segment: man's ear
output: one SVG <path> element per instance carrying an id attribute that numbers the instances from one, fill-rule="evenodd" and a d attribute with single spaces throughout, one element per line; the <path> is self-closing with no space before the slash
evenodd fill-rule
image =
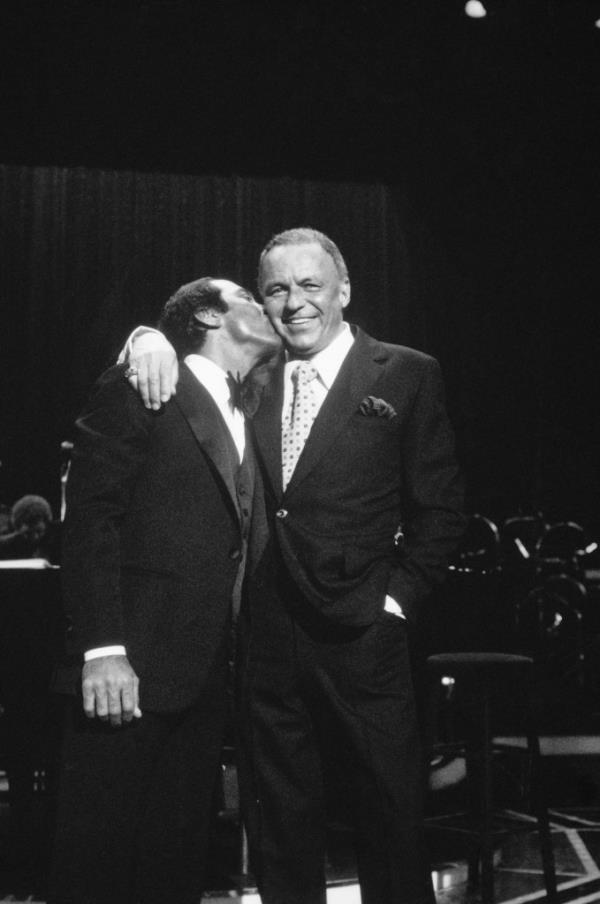
<path id="1" fill-rule="evenodd" d="M 351 292 L 351 287 L 349 278 L 347 276 L 342 282 L 341 290 L 340 293 L 342 301 L 342 306 L 343 308 L 347 307 L 350 302 Z"/>
<path id="2" fill-rule="evenodd" d="M 210 308 L 204 308 L 206 309 L 201 309 L 195 312 L 193 316 L 196 321 L 205 329 L 217 329 L 221 326 L 222 320 L 222 313 Z"/>

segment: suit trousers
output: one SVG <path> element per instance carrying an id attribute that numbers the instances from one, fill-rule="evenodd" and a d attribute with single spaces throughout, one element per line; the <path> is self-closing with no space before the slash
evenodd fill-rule
<path id="1" fill-rule="evenodd" d="M 85 717 L 79 700 L 72 700 L 68 709 L 58 797 L 58 813 L 48 901 L 58 904 L 163 904 L 171 900 L 183 904 L 198 904 L 204 889 L 205 857 L 213 794 L 219 766 L 227 705 L 226 662 L 215 676 L 193 706 L 180 713 L 147 713 L 119 729 Z"/>
<path id="2" fill-rule="evenodd" d="M 363 904 L 431 904 L 434 900 L 422 818 L 423 763 L 421 757 L 407 643 L 407 628 L 404 620 L 383 610 L 375 623 L 362 629 L 335 625 L 299 606 L 292 611 L 275 599 L 267 599 L 252 612 L 239 691 L 241 733 L 241 789 L 253 868 L 264 904 L 324 904 L 326 897 L 325 865 L 327 797 L 347 802 L 346 816 L 354 832 L 358 874 Z"/>

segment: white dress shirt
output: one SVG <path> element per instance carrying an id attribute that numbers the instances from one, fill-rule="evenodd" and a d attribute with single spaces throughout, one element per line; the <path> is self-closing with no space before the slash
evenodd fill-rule
<path id="1" fill-rule="evenodd" d="M 324 401 L 341 367 L 346 356 L 353 344 L 354 338 L 348 324 L 344 321 L 342 330 L 338 335 L 329 345 L 310 359 L 310 363 L 317 372 L 318 376 L 313 382 L 313 391 L 317 406 L 317 413 Z M 292 403 L 293 393 L 292 373 L 299 363 L 299 359 L 290 359 L 288 355 L 284 370 L 284 395 L 282 413 L 282 420 Z"/>
<path id="2" fill-rule="evenodd" d="M 183 360 L 199 381 L 210 394 L 215 402 L 230 432 L 238 453 L 240 462 L 243 458 L 245 447 L 245 423 L 243 413 L 237 408 L 232 408 L 230 401 L 230 390 L 228 385 L 226 372 L 213 362 L 200 354 L 190 354 Z"/>

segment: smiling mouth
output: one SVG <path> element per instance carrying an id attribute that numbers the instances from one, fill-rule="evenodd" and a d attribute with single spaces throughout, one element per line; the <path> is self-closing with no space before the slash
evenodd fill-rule
<path id="1" fill-rule="evenodd" d="M 301 325 L 312 322 L 311 321 L 316 318 L 312 317 L 299 317 L 295 318 L 288 318 L 283 321 L 284 325 Z"/>

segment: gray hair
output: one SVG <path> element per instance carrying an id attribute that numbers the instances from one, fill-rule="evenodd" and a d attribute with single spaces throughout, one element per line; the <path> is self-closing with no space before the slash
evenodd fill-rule
<path id="1" fill-rule="evenodd" d="M 280 246 L 288 246 L 308 244 L 318 244 L 332 258 L 341 279 L 348 279 L 348 270 L 342 254 L 336 244 L 327 236 L 323 233 L 310 227 L 300 227 L 283 231 L 273 236 L 266 244 L 260 255 L 258 269 L 258 279 L 260 285 L 260 276 L 265 256 L 275 247 Z"/>

